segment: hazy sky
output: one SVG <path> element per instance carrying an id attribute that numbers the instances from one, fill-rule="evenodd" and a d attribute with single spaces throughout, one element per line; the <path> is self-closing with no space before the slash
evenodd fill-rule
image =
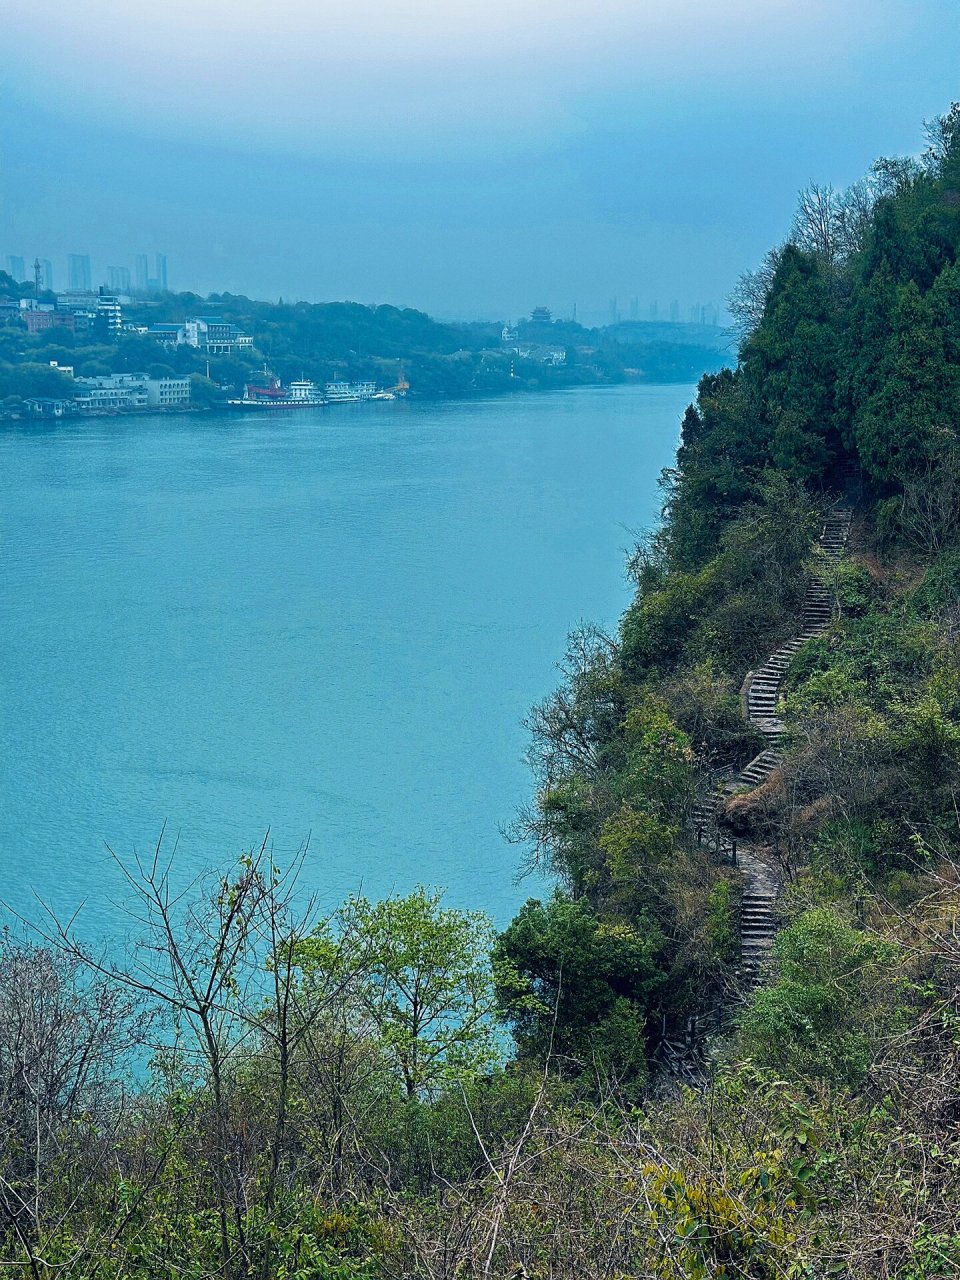
<path id="1" fill-rule="evenodd" d="M 49 257 L 64 284 L 66 253 L 89 252 L 97 283 L 110 265 L 132 265 L 136 252 L 167 252 L 171 288 L 228 289 L 265 297 L 341 298 L 415 305 L 443 315 L 514 316 L 543 301 L 559 312 L 602 313 L 614 294 L 624 312 L 635 295 L 642 305 L 723 301 L 736 277 L 787 230 L 797 189 L 812 179 L 843 185 L 860 175 L 876 155 L 919 150 L 922 122 L 960 96 L 960 0 L 399 0 L 78 0 L 0 0 L 4 71 L 0 94 L 0 254 Z"/>

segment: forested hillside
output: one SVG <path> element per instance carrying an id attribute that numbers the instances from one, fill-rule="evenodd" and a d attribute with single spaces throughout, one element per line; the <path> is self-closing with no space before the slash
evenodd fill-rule
<path id="1" fill-rule="evenodd" d="M 354 898 L 329 920 L 296 917 L 285 879 L 263 850 L 183 903 L 170 895 L 161 859 L 129 868 L 151 946 L 115 969 L 66 927 L 47 924 L 41 942 L 5 941 L 0 970 L 1 1246 L 17 1273 L 41 1277 L 453 1277 L 622 1278 L 947 1277 L 960 1269 L 960 126 L 960 106 L 932 125 L 920 160 L 883 160 L 849 192 L 805 191 L 791 235 L 737 291 L 743 335 L 738 368 L 704 377 L 684 420 L 676 465 L 664 477 L 664 520 L 629 563 L 636 594 L 615 637 L 585 627 L 572 636 L 559 690 L 529 716 L 537 801 L 515 824 L 519 851 L 553 876 L 556 893 L 527 903 L 503 934 L 425 891 L 377 904 Z M 726 854 L 733 840 L 748 843 L 776 886 L 774 952 L 757 976 L 741 959 L 743 867 Z M 776 766 L 753 786 L 735 783 L 763 747 L 744 680 L 796 634 L 776 697 L 783 734 Z M 853 511 L 843 553 L 827 562 L 814 546 L 837 508 Z M 826 623 L 805 638 L 797 622 L 811 579 L 824 584 Z M 696 815 L 705 794 L 733 778 L 717 811 L 718 841 L 704 840 Z M 118 1063 L 141 1063 L 158 1042 L 152 1073 L 123 1088 Z"/>
<path id="2" fill-rule="evenodd" d="M 152 372 L 154 376 L 193 375 L 196 404 L 216 404 L 257 376 L 265 364 L 285 381 L 307 376 L 317 380 L 372 379 L 391 387 L 403 371 L 415 397 L 464 396 L 626 381 L 694 381 L 704 369 L 718 369 L 730 356 L 730 334 L 723 329 L 681 325 L 633 326 L 634 332 L 617 335 L 567 322 L 521 322 L 515 346 L 501 342 L 501 323 L 442 323 L 413 308 L 343 302 L 307 303 L 264 302 L 232 294 L 170 294 L 136 299 L 124 307 L 124 321 L 146 326 L 196 315 L 219 315 L 240 325 L 254 343 L 239 354 L 210 356 L 188 345 L 160 346 L 154 338 L 126 330 L 113 336 L 100 325 L 75 335 L 60 326 L 29 335 L 15 312 L 0 321 L 0 410 L 30 396 L 69 396 L 72 380 L 50 364 L 54 361 L 83 377 L 113 373 Z M 19 285 L 0 271 L 0 299 L 33 295 L 33 285 Z M 555 350 L 564 358 L 560 364 L 544 357 Z"/>

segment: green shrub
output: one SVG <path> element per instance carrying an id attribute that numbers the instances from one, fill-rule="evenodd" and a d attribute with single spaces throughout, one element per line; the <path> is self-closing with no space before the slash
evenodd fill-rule
<path id="1" fill-rule="evenodd" d="M 879 1040 L 896 1024 L 901 986 L 895 966 L 897 952 L 891 944 L 854 929 L 829 907 L 819 907 L 809 910 L 778 936 L 773 950 L 779 974 L 770 986 L 758 989 L 740 1020 L 740 1049 L 761 1065 L 809 1079 L 821 1078 L 854 1087 L 863 1083 Z"/>

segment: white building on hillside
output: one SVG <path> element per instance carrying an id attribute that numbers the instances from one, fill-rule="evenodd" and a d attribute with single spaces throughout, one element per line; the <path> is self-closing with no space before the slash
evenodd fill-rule
<path id="1" fill-rule="evenodd" d="M 252 338 L 241 330 L 233 323 L 217 317 L 193 317 L 186 320 L 184 326 L 184 342 L 210 355 L 233 355 L 252 346 Z"/>

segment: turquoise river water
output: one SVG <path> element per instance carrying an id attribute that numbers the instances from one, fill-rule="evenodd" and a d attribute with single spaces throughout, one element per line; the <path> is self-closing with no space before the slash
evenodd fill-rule
<path id="1" fill-rule="evenodd" d="M 502 925 L 536 886 L 514 879 L 520 855 L 499 833 L 531 791 L 521 717 L 554 686 L 567 632 L 582 618 L 613 628 L 628 599 L 623 553 L 657 515 L 657 474 L 671 462 L 690 387 L 675 385 L 569 391 L 471 403 L 378 403 L 275 416 L 153 416 L 0 428 L 0 900 L 35 916 L 37 894 L 63 913 L 86 901 L 80 931 L 106 939 L 116 931 L 122 888 L 105 846 L 125 855 L 151 849 L 163 824 L 179 841 L 176 866 L 182 875 L 229 860 L 271 831 L 276 860 L 285 863 L 309 836 L 303 881 L 331 906 L 355 888 L 376 896 L 422 883 L 447 887 L 450 902 L 484 908 Z"/>

